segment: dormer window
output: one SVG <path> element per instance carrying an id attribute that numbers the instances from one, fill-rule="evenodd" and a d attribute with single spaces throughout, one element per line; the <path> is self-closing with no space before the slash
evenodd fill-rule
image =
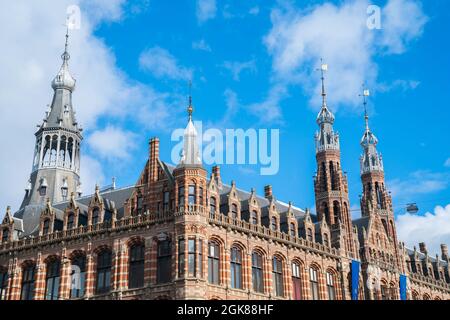
<path id="1" fill-rule="evenodd" d="M 4 230 L 3 228 L 2 237 L 2 242 L 0 243 L 5 243 L 9 241 L 9 230 L 10 229 L 6 228 Z"/>
<path id="2" fill-rule="evenodd" d="M 257 217 L 257 213 L 256 211 L 252 211 L 251 213 L 250 222 L 252 225 L 256 225 L 258 222 Z"/>
<path id="3" fill-rule="evenodd" d="M 74 215 L 75 214 L 71 213 L 68 215 L 67 222 L 67 228 L 68 230 L 73 229 L 74 225 Z"/>
<path id="4" fill-rule="evenodd" d="M 289 227 L 290 231 L 290 235 L 291 237 L 295 237 L 296 234 L 295 229 L 295 225 L 294 223 L 290 223 L 290 229 Z"/>
<path id="5" fill-rule="evenodd" d="M 47 188 L 48 186 L 47 182 L 45 178 L 42 178 L 40 182 L 39 192 L 40 196 L 46 196 L 47 192 Z"/>
<path id="6" fill-rule="evenodd" d="M 238 209 L 236 204 L 232 204 L 232 206 L 231 215 L 233 219 L 237 219 L 238 215 Z"/>
<path id="7" fill-rule="evenodd" d="M 49 233 L 50 229 L 50 220 L 48 219 L 46 219 L 43 224 L 43 235 L 47 235 Z"/>
<path id="8" fill-rule="evenodd" d="M 271 230 L 276 231 L 277 229 L 277 221 L 276 217 L 272 217 L 271 220 Z"/>
<path id="9" fill-rule="evenodd" d="M 92 213 L 92 225 L 96 225 L 99 221 L 99 209 L 97 208 L 95 208 Z"/>
<path id="10" fill-rule="evenodd" d="M 68 190 L 67 179 L 63 179 L 63 183 L 61 189 L 61 193 L 63 201 L 66 201 L 68 196 Z"/>

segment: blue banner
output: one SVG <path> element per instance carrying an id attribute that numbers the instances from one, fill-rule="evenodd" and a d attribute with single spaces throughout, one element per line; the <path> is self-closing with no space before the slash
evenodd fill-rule
<path id="1" fill-rule="evenodd" d="M 400 300 L 407 300 L 407 279 L 406 275 L 400 275 Z"/>
<path id="2" fill-rule="evenodd" d="M 352 260 L 351 267 L 351 296 L 352 300 L 358 300 L 359 288 L 359 282 L 360 266 L 360 262 L 358 261 Z"/>

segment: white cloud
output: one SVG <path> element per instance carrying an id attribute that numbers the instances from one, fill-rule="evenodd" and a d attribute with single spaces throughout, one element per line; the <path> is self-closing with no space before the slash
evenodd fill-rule
<path id="1" fill-rule="evenodd" d="M 431 255 L 440 254 L 440 244 L 446 244 L 450 245 L 450 203 L 445 208 L 440 206 L 435 207 L 434 213 L 428 212 L 423 216 L 407 214 L 401 215 L 397 217 L 396 225 L 399 239 L 405 242 L 407 246 L 411 248 L 421 242 L 426 242 L 428 251 Z"/>
<path id="2" fill-rule="evenodd" d="M 279 85 L 275 85 L 270 89 L 269 93 L 265 99 L 261 102 L 252 104 L 248 106 L 248 110 L 259 118 L 261 123 L 273 123 L 282 121 L 282 114 L 280 104 L 281 101 L 288 95 L 286 87 Z"/>
<path id="3" fill-rule="evenodd" d="M 155 77 L 160 78 L 165 78 L 177 80 L 188 80 L 192 78 L 192 70 L 178 65 L 178 62 L 175 57 L 166 50 L 162 48 L 158 47 L 154 47 L 144 51 L 140 56 L 139 60 L 141 68 L 152 73 Z"/>
<path id="4" fill-rule="evenodd" d="M 249 14 L 251 15 L 255 15 L 254 16 L 259 14 L 260 10 L 261 9 L 257 6 L 254 6 L 256 7 L 252 7 L 249 11 Z"/>
<path id="5" fill-rule="evenodd" d="M 224 68 L 230 71 L 235 81 L 239 81 L 240 77 L 240 74 L 244 71 L 248 70 L 250 72 L 256 72 L 256 65 L 255 60 L 251 60 L 249 61 L 240 62 L 238 61 L 225 61 L 222 65 Z"/>
<path id="6" fill-rule="evenodd" d="M 387 182 L 389 189 L 392 193 L 393 197 L 399 199 L 409 201 L 417 195 L 424 194 L 433 193 L 444 190 L 449 186 L 450 177 L 450 173 L 436 173 L 428 171 L 420 170 L 410 174 L 407 178 L 401 179 L 395 179 Z"/>
<path id="7" fill-rule="evenodd" d="M 199 23 L 203 23 L 207 21 L 208 20 L 215 18 L 217 12 L 217 8 L 216 1 L 214 0 L 197 0 L 196 11 L 196 13 L 197 19 Z"/>
<path id="8" fill-rule="evenodd" d="M 95 190 L 95 186 L 97 185 L 101 186 L 105 184 L 105 176 L 103 172 L 102 164 L 97 160 L 85 154 L 81 158 L 81 166 L 80 170 L 82 173 L 83 178 L 82 183 L 82 191 L 84 195 L 92 194 Z"/>
<path id="9" fill-rule="evenodd" d="M 202 39 L 198 41 L 194 41 L 192 44 L 192 48 L 196 50 L 200 50 L 210 52 L 212 51 L 210 46 L 206 42 L 204 39 Z"/>
<path id="10" fill-rule="evenodd" d="M 130 153 L 136 146 L 135 141 L 137 136 L 133 133 L 113 126 L 109 126 L 104 129 L 95 131 L 88 138 L 87 142 L 92 151 L 99 155 L 100 157 L 108 159 L 115 159 L 113 158 L 124 159 L 128 158 L 132 155 Z"/>
<path id="11" fill-rule="evenodd" d="M 376 90 L 382 92 L 388 92 L 394 90 L 399 89 L 404 92 L 410 90 L 414 90 L 420 85 L 420 81 L 414 80 L 404 80 L 398 79 L 390 83 L 381 83 L 377 85 Z"/>
<path id="12" fill-rule="evenodd" d="M 0 97 L 0 117 L 3 121 L 0 131 L 0 145 L 5 151 L 0 153 L 0 176 L 3 182 L 0 187 L 0 208 L 10 205 L 16 210 L 23 196 L 26 182 L 29 177 L 35 140 L 34 136 L 36 125 L 42 121 L 47 104 L 51 103 L 52 95 L 51 81 L 58 71 L 62 61 L 60 59 L 64 46 L 66 11 L 69 5 L 81 5 L 82 13 L 81 29 L 71 31 L 69 49 L 72 58 L 69 63 L 71 72 L 77 80 L 77 87 L 73 95 L 74 106 L 79 123 L 85 127 L 84 136 L 89 141 L 89 133 L 95 130 L 98 122 L 106 114 L 110 120 L 130 119 L 142 124 L 143 130 L 157 123 L 167 115 L 161 111 L 163 104 L 173 105 L 167 94 L 157 92 L 150 87 L 132 82 L 122 71 L 117 68 L 115 58 L 103 41 L 95 37 L 94 30 L 105 21 L 109 23 L 122 19 L 124 0 L 103 1 L 73 0 L 48 0 L 34 1 L 18 0 L 16 1 L 2 1 L 0 5 L 0 42 L 2 49 L 2 58 L 0 62 L 0 86 L 2 90 Z M 88 171 L 95 165 L 96 158 L 91 161 L 86 151 L 82 156 L 83 167 L 81 173 L 81 179 L 84 184 L 92 178 L 90 174 L 94 171 L 95 177 L 104 175 L 100 166 L 95 170 Z M 152 115 L 152 122 L 145 123 L 141 115 L 153 107 L 160 112 Z"/>
<path id="13" fill-rule="evenodd" d="M 271 14 L 272 28 L 265 38 L 265 43 L 269 52 L 273 58 L 273 68 L 275 80 L 280 82 L 301 84 L 312 97 L 311 103 L 318 108 L 320 104 L 320 91 L 319 76 L 315 70 L 319 65 L 321 57 L 329 64 L 329 71 L 326 82 L 332 108 L 345 105 L 353 108 L 360 103 L 358 96 L 361 84 L 365 82 L 372 86 L 376 83 L 378 68 L 374 60 L 375 55 L 382 53 L 390 54 L 403 52 L 410 41 L 421 35 L 426 19 L 417 1 L 411 0 L 389 0 L 382 12 L 382 30 L 368 30 L 367 25 L 367 9 L 369 4 L 368 0 L 348 0 L 339 5 L 329 3 L 313 6 L 305 10 L 298 10 L 288 3 L 283 2 L 283 6 L 273 9 Z"/>

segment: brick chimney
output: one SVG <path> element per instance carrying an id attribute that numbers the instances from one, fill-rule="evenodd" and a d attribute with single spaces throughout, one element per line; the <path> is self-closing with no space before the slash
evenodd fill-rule
<path id="1" fill-rule="evenodd" d="M 426 254 L 427 254 L 427 248 L 425 243 L 424 242 L 420 242 L 422 243 L 419 243 L 419 249 L 421 253 Z"/>
<path id="2" fill-rule="evenodd" d="M 223 187 L 222 186 L 222 183 L 220 170 L 220 166 L 214 166 L 212 169 L 212 173 L 215 180 L 219 188 Z"/>
<path id="3" fill-rule="evenodd" d="M 448 248 L 449 247 L 445 244 L 441 244 L 441 247 L 442 259 L 446 261 L 449 259 Z"/>
<path id="4" fill-rule="evenodd" d="M 149 182 L 152 182 L 157 181 L 158 177 L 158 169 L 159 149 L 159 139 L 155 137 L 151 139 L 150 138 L 149 157 Z"/>
<path id="5" fill-rule="evenodd" d="M 272 187 L 271 185 L 266 185 L 264 188 L 264 195 L 266 199 L 271 200 L 273 198 Z"/>

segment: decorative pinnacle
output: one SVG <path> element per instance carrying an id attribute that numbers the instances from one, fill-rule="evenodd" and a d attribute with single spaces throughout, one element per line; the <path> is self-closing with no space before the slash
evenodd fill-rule
<path id="1" fill-rule="evenodd" d="M 66 38 L 65 43 L 65 50 L 62 56 L 63 61 L 68 61 L 70 58 L 70 54 L 68 53 L 68 49 L 69 33 L 69 25 L 67 25 L 66 33 L 65 38 Z"/>
<path id="2" fill-rule="evenodd" d="M 191 94 L 192 88 L 192 81 L 189 81 L 189 102 L 187 110 L 188 111 L 189 119 L 190 120 L 192 120 L 193 109 L 192 102 L 192 92 Z"/>
<path id="3" fill-rule="evenodd" d="M 363 94 L 361 95 L 359 95 L 363 97 L 363 102 L 365 115 L 365 119 L 366 131 L 369 131 L 369 118 L 367 110 L 367 97 L 371 96 L 370 95 L 370 91 L 368 89 L 364 89 L 364 84 L 363 86 Z"/>
<path id="4" fill-rule="evenodd" d="M 321 93 L 322 97 L 322 107 L 326 107 L 326 100 L 325 81 L 325 72 L 328 71 L 328 65 L 323 63 L 323 59 L 321 57 L 321 68 L 319 69 L 317 69 L 321 71 L 321 77 L 322 89 Z"/>

